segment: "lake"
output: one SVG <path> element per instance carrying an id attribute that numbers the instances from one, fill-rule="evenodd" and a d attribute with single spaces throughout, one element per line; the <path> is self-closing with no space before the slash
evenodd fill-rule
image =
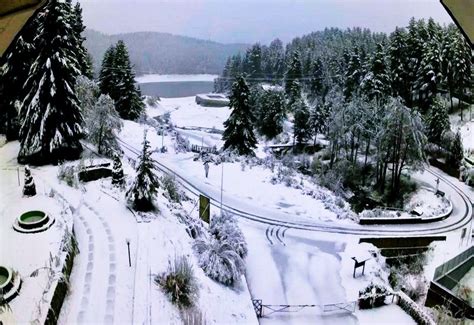
<path id="1" fill-rule="evenodd" d="M 139 86 L 143 95 L 156 96 L 167 98 L 171 98 L 195 96 L 196 94 L 209 93 L 214 91 L 214 81 L 215 75 L 144 75 L 136 78 Z"/>

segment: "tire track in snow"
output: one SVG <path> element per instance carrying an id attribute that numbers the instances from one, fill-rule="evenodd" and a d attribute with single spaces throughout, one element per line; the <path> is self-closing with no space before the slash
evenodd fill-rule
<path id="1" fill-rule="evenodd" d="M 91 290 L 92 273 L 94 266 L 94 237 L 91 229 L 88 223 L 80 213 L 78 217 L 81 223 L 85 230 L 85 232 L 88 237 L 88 254 L 87 261 L 86 272 L 84 276 L 84 286 L 81 299 L 80 300 L 80 309 L 78 314 L 77 321 L 79 323 L 83 322 L 86 311 L 89 304 L 90 288 Z"/>
<path id="2" fill-rule="evenodd" d="M 107 282 L 106 301 L 105 310 L 104 323 L 110 324 L 114 323 L 115 300 L 116 278 L 116 258 L 115 241 L 111 231 L 110 227 L 106 221 L 98 212 L 95 208 L 86 203 L 83 204 L 96 216 L 103 228 L 107 236 L 108 248 L 108 262 L 109 260 L 108 269 Z"/>

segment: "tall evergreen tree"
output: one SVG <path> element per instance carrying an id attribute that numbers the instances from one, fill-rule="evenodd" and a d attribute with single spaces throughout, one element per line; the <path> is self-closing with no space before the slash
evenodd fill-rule
<path id="1" fill-rule="evenodd" d="M 300 51 L 294 51 L 291 55 L 287 71 L 285 77 L 285 92 L 288 98 L 290 103 L 299 98 L 300 94 L 297 90 L 302 88 L 294 85 L 299 84 L 302 77 L 302 67 L 300 55 Z"/>
<path id="2" fill-rule="evenodd" d="M 461 166 L 462 161 L 464 157 L 462 140 L 461 137 L 460 132 L 458 131 L 449 147 L 448 155 L 447 159 L 447 163 L 457 169 Z"/>
<path id="3" fill-rule="evenodd" d="M 135 76 L 130 61 L 128 51 L 124 42 L 120 40 L 116 45 L 114 51 L 112 51 L 113 55 L 113 70 L 114 82 L 111 87 L 109 94 L 116 104 L 116 108 L 122 118 L 132 120 L 136 120 L 141 115 L 144 110 L 144 104 L 141 99 L 141 94 L 139 88 L 136 87 L 135 82 Z"/>
<path id="4" fill-rule="evenodd" d="M 248 77 L 251 81 L 251 83 L 256 83 L 259 81 L 263 81 L 264 79 L 262 65 L 262 48 L 260 44 L 256 42 L 251 48 L 247 50 L 245 59 L 244 63 L 245 67 L 245 72 L 247 73 Z"/>
<path id="5" fill-rule="evenodd" d="M 154 209 L 153 200 L 156 195 L 160 185 L 158 176 L 156 174 L 156 161 L 151 157 L 150 144 L 146 138 L 146 134 L 145 132 L 142 151 L 138 158 L 138 164 L 136 168 L 136 176 L 132 185 L 126 193 L 127 200 L 131 203 L 134 209 L 138 211 L 149 211 Z"/>
<path id="6" fill-rule="evenodd" d="M 99 80 L 100 92 L 103 94 L 107 94 L 113 98 L 117 98 L 118 94 L 116 94 L 114 90 L 118 80 L 116 76 L 115 59 L 116 47 L 112 45 L 105 51 L 102 62 L 101 67 L 99 74 Z"/>
<path id="7" fill-rule="evenodd" d="M 383 44 L 377 44 L 375 53 L 370 61 L 367 73 L 363 79 L 361 85 L 364 92 L 371 99 L 381 100 L 390 94 L 391 89 L 390 88 L 390 72 L 386 61 L 386 57 L 384 48 Z"/>
<path id="8" fill-rule="evenodd" d="M 25 166 L 24 171 L 24 180 L 23 195 L 28 196 L 35 196 L 36 194 L 36 189 L 34 181 L 30 170 L 28 166 Z"/>
<path id="9" fill-rule="evenodd" d="M 274 82 L 276 82 L 282 79 L 284 75 L 285 69 L 285 55 L 282 41 L 277 38 L 270 43 L 267 53 L 267 56 L 263 63 L 265 75 Z"/>
<path id="10" fill-rule="evenodd" d="M 256 124 L 260 134 L 265 136 L 268 140 L 274 138 L 283 131 L 283 125 L 285 117 L 285 99 L 282 91 L 274 90 L 265 90 L 258 100 L 258 108 L 256 116 Z"/>
<path id="11" fill-rule="evenodd" d="M 20 35 L 16 40 L 11 50 L 4 55 L 5 59 L 3 62 L 0 58 L 0 86 L 3 90 L 0 96 L 0 132 L 5 134 L 8 141 L 15 140 L 18 138 L 19 130 L 20 126 L 18 113 L 21 103 L 28 92 L 24 85 L 28 77 L 30 68 L 39 51 L 39 38 L 37 36 L 44 17 L 44 13 L 42 10 L 35 18 L 24 27 Z"/>
<path id="12" fill-rule="evenodd" d="M 255 119 L 249 102 L 250 90 L 244 78 L 240 75 L 234 83 L 232 87 L 232 91 L 230 97 L 230 102 L 229 106 L 232 111 L 228 119 L 224 123 L 225 129 L 223 135 L 224 145 L 224 149 L 230 148 L 236 150 L 241 155 L 253 155 L 253 149 L 256 148 L 257 141 L 254 134 L 253 125 Z"/>
<path id="13" fill-rule="evenodd" d="M 30 69 L 29 76 L 25 86 L 29 91 L 21 106 L 20 113 L 22 124 L 20 131 L 20 151 L 17 158 L 20 163 L 29 162 L 36 164 L 40 164 L 69 159 L 76 159 L 82 151 L 82 147 L 79 141 L 82 135 L 82 118 L 76 96 L 73 90 L 76 78 L 80 73 L 75 54 L 72 29 L 67 20 L 68 10 L 67 3 L 56 0 L 52 0 L 47 4 L 44 22 L 40 31 L 41 43 L 41 49 Z"/>
<path id="14" fill-rule="evenodd" d="M 359 89 L 361 81 L 364 75 L 363 67 L 362 64 L 361 59 L 358 48 L 355 48 L 351 53 L 349 59 L 348 65 L 345 74 L 344 96 L 348 100 L 356 90 Z"/>
<path id="15" fill-rule="evenodd" d="M 82 9 L 78 1 L 73 8 L 71 4 L 70 23 L 72 27 L 74 35 L 74 40 L 76 48 L 77 58 L 78 63 L 81 74 L 91 79 L 93 78 L 93 72 L 91 59 L 84 45 L 85 37 L 84 39 L 83 33 L 85 29 L 83 22 L 82 13 Z"/>
<path id="16" fill-rule="evenodd" d="M 390 37 L 390 41 L 387 52 L 390 64 L 391 83 L 392 95 L 396 97 L 400 96 L 404 101 L 405 105 L 411 106 L 410 72 L 409 67 L 410 59 L 408 55 L 408 51 L 407 40 L 408 36 L 405 30 L 397 27 Z"/>
<path id="17" fill-rule="evenodd" d="M 294 122 L 293 127 L 294 139 L 296 144 L 300 145 L 309 139 L 311 135 L 310 114 L 308 106 L 302 98 L 298 98 L 293 102 L 292 106 L 292 110 L 294 113 Z"/>
<path id="18" fill-rule="evenodd" d="M 427 122 L 427 126 L 426 130 L 428 139 L 432 142 L 437 144 L 441 144 L 441 138 L 442 134 L 450 128 L 450 123 L 448 113 L 444 103 L 439 100 L 441 99 L 435 99 L 431 106 L 429 113 L 426 117 Z"/>

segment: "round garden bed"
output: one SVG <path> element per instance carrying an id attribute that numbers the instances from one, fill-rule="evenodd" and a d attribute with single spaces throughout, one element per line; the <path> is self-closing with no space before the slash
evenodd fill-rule
<path id="1" fill-rule="evenodd" d="M 41 232 L 47 230 L 54 222 L 54 218 L 50 217 L 47 213 L 37 210 L 33 210 L 24 213 L 19 216 L 14 223 L 13 228 L 17 231 L 24 233 L 32 233 Z"/>
<path id="2" fill-rule="evenodd" d="M 17 295 L 21 285 L 21 281 L 19 277 L 14 275 L 14 274 L 10 268 L 4 266 L 0 266 L 0 291 L 3 294 L 1 298 L 0 303 L 1 304 L 5 302 L 9 302 L 11 300 Z"/>

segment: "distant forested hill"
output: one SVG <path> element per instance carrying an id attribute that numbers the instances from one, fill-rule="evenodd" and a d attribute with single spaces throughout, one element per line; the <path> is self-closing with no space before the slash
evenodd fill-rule
<path id="1" fill-rule="evenodd" d="M 136 75 L 147 73 L 174 74 L 219 74 L 224 67 L 228 57 L 240 52 L 244 52 L 250 46 L 246 44 L 225 44 L 164 33 L 154 32 L 141 32 L 111 35 L 104 34 L 93 30 L 87 29 L 84 35 L 87 39 L 85 43 L 90 54 L 92 55 L 96 72 L 100 65 L 104 52 L 110 45 L 115 43 L 119 40 L 123 40 L 126 44 L 129 50 L 132 63 L 135 67 Z"/>

